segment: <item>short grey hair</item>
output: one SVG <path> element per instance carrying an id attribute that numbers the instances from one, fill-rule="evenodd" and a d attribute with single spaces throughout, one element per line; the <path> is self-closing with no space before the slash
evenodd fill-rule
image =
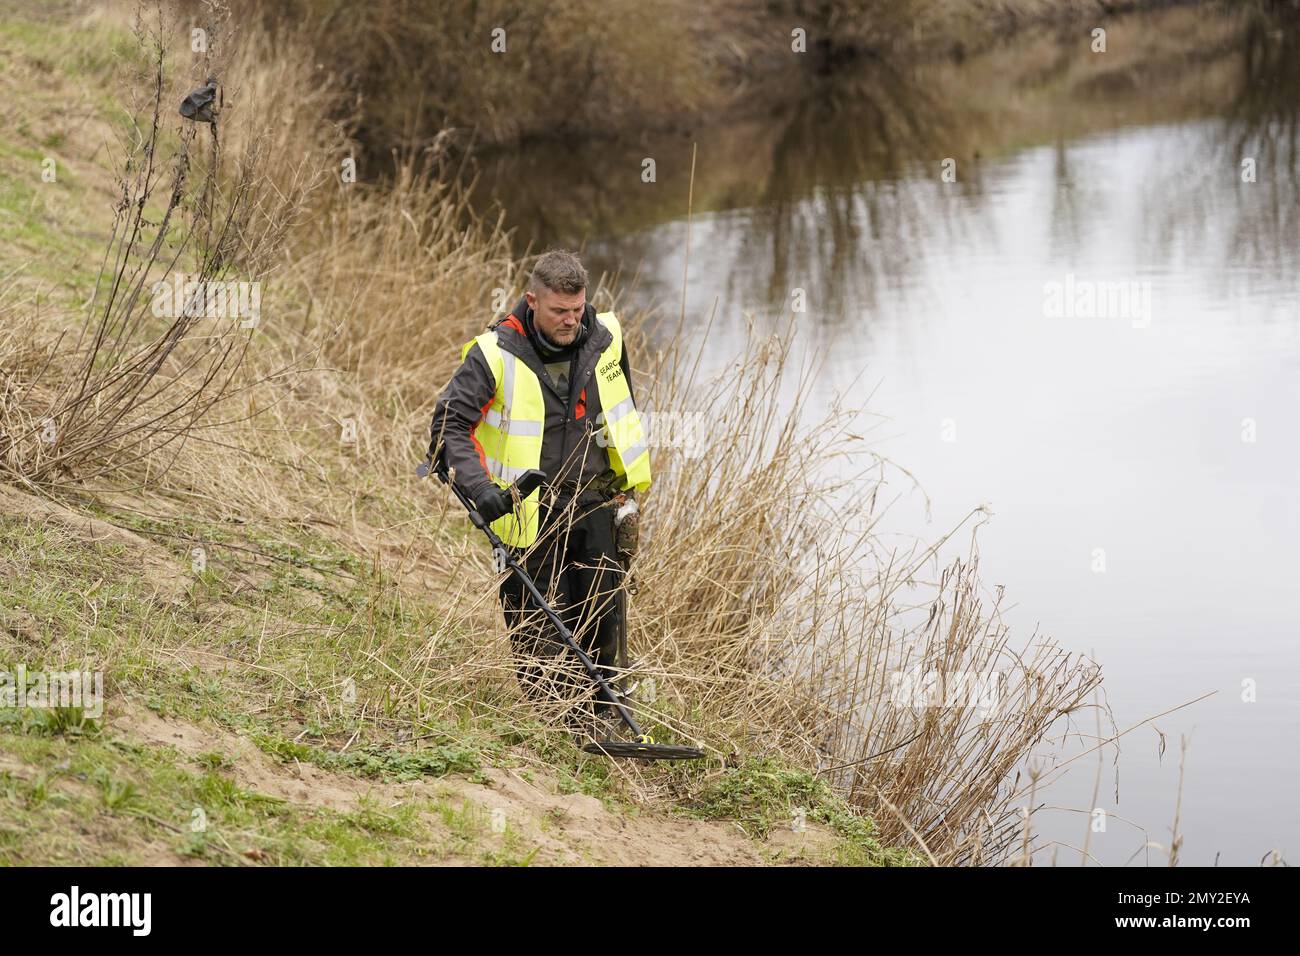
<path id="1" fill-rule="evenodd" d="M 529 288 L 535 293 L 540 292 L 543 287 L 551 291 L 566 294 L 575 294 L 586 289 L 588 284 L 588 275 L 583 265 L 575 254 L 562 250 L 551 250 L 540 256 L 536 262 L 531 274 Z"/>

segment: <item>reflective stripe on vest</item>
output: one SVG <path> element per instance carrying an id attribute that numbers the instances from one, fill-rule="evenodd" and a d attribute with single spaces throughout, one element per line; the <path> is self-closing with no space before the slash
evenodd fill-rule
<path id="1" fill-rule="evenodd" d="M 527 470 L 539 467 L 545 414 L 541 383 L 534 371 L 511 353 L 500 348 L 495 330 L 488 330 L 464 345 L 461 355 L 462 361 L 476 341 L 497 383 L 493 398 L 473 433 L 489 475 L 499 486 L 506 487 Z M 596 421 L 603 426 L 595 440 L 605 450 L 622 489 L 636 488 L 644 492 L 651 484 L 650 460 L 640 418 L 631 397 L 630 390 L 619 364 L 622 354 L 621 328 L 614 313 L 601 313 L 597 317 L 612 333 L 612 342 L 601 354 L 595 375 L 602 411 Z M 538 531 L 539 490 L 533 491 L 518 508 L 490 525 L 507 545 L 526 548 L 535 541 Z"/>

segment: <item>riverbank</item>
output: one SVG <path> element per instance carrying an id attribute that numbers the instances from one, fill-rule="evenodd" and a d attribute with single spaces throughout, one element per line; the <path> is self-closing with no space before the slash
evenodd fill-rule
<path id="1" fill-rule="evenodd" d="M 446 146 L 448 137 L 462 149 L 579 137 L 587 140 L 684 131 L 763 115 L 800 99 L 808 87 L 871 62 L 901 67 L 957 61 L 995 47 L 1025 28 L 1074 25 L 1089 30 L 1126 11 L 1207 4 L 1210 0 L 1140 0 L 1109 4 L 1094 0 L 1008 0 L 971 4 L 932 0 L 834 0 L 816 3 L 794 0 L 758 4 L 721 0 L 667 0 L 650 6 L 633 0 L 563 0 L 540 5 L 503 0 L 484 3 L 428 2 L 423 17 L 396 0 L 333 6 L 294 2 L 274 6 L 236 0 L 234 22 L 265 30 L 279 42 L 303 45 L 346 94 L 334 116 L 342 120 L 358 119 L 355 138 L 371 165 L 383 169 L 392 149 L 418 150 Z"/>

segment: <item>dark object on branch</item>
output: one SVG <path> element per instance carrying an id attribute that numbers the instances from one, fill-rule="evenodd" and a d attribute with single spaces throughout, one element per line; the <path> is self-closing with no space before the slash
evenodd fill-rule
<path id="1" fill-rule="evenodd" d="M 183 117 L 198 122 L 210 123 L 215 126 L 220 108 L 224 105 L 222 93 L 215 76 L 208 76 L 205 85 L 190 92 L 180 106 L 180 113 Z"/>

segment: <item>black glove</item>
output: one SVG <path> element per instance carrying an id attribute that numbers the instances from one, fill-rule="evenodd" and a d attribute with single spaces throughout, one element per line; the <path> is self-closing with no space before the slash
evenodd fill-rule
<path id="1" fill-rule="evenodd" d="M 474 500 L 475 508 L 484 519 L 490 523 L 498 519 L 513 510 L 513 498 L 509 490 L 490 483 L 479 491 Z"/>

